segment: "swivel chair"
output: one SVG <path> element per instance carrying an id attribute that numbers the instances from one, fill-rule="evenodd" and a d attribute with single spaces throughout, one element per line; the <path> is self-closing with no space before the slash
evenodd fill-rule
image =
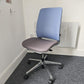
<path id="1" fill-rule="evenodd" d="M 56 45 L 60 42 L 60 28 L 61 24 L 62 12 L 62 8 L 60 7 L 56 7 L 58 8 L 42 8 L 40 11 L 38 18 L 36 29 L 37 37 L 33 37 L 25 40 L 25 42 L 24 40 L 22 44 L 24 48 L 26 48 L 28 50 L 32 50 L 38 53 L 41 53 L 42 54 L 42 58 L 40 59 L 36 59 L 30 58 L 27 60 L 32 61 L 38 61 L 38 64 L 37 64 L 32 68 L 28 71 L 26 73 L 24 77 L 26 79 L 28 79 L 29 75 L 29 73 L 36 69 L 37 68 L 41 66 L 46 69 L 48 73 L 50 78 L 49 80 L 49 84 L 54 84 L 52 83 L 56 80 L 55 79 L 52 75 L 47 67 L 47 64 L 54 64 L 59 65 L 59 68 L 62 69 L 64 65 L 62 63 L 50 61 L 47 60 L 47 55 L 44 54 L 44 52 L 51 51 L 53 50 L 51 48 Z"/>

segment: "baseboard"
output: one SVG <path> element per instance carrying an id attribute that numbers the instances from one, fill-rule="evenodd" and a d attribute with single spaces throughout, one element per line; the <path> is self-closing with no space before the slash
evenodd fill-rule
<path id="1" fill-rule="evenodd" d="M 50 54 L 55 54 L 64 55 L 75 56 L 79 56 L 84 57 L 84 50 L 80 50 L 71 48 L 60 48 L 54 47 L 52 52 L 47 52 Z"/>
<path id="2" fill-rule="evenodd" d="M 25 49 L 16 57 L 18 58 L 15 58 L 11 64 L 4 70 L 0 76 L 0 84 L 4 84 L 9 77 L 13 72 L 21 61 L 24 57 L 26 55 L 27 51 Z"/>

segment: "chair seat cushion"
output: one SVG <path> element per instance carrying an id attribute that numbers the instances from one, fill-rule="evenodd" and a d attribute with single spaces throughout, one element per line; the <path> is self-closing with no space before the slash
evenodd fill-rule
<path id="1" fill-rule="evenodd" d="M 24 47 L 30 50 L 33 50 L 39 52 L 44 52 L 49 50 L 54 44 L 58 43 L 58 41 L 54 40 L 49 40 L 33 37 L 35 38 L 30 38 L 25 40 L 25 42 L 24 40 L 22 44 L 23 46 Z"/>

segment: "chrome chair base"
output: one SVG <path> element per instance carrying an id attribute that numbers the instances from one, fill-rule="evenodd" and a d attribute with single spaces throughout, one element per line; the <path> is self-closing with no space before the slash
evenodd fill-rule
<path id="1" fill-rule="evenodd" d="M 36 69 L 41 66 L 43 66 L 43 69 L 44 67 L 49 75 L 50 79 L 49 80 L 49 84 L 52 84 L 53 80 L 54 82 L 55 79 L 50 72 L 47 66 L 48 64 L 59 65 L 59 69 L 62 69 L 64 66 L 62 63 L 50 61 L 46 60 L 47 59 L 47 55 L 43 54 L 42 55 L 42 59 L 35 59 L 29 58 L 28 61 L 37 61 L 38 63 L 33 67 L 29 70 L 27 71 L 24 77 L 24 79 L 28 79 L 29 75 L 29 73 L 30 73 Z M 29 63 L 30 65 L 30 62 Z M 50 83 L 50 82 L 51 82 L 51 83 Z"/>

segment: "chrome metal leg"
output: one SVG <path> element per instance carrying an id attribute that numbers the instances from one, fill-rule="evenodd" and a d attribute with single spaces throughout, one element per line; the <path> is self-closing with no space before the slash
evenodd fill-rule
<path id="1" fill-rule="evenodd" d="M 62 63 L 50 61 L 44 61 L 46 65 L 47 64 L 52 64 L 61 65 Z"/>
<path id="2" fill-rule="evenodd" d="M 49 75 L 50 79 L 54 79 L 47 66 L 47 65 L 44 64 L 45 68 Z"/>
<path id="3" fill-rule="evenodd" d="M 41 66 L 41 62 L 40 62 L 37 64 L 32 68 L 28 71 L 26 72 L 26 76 L 27 75 L 31 72 L 37 68 Z"/>
<path id="4" fill-rule="evenodd" d="M 29 58 L 28 60 L 35 61 L 40 61 L 42 60 L 36 59 Z"/>

